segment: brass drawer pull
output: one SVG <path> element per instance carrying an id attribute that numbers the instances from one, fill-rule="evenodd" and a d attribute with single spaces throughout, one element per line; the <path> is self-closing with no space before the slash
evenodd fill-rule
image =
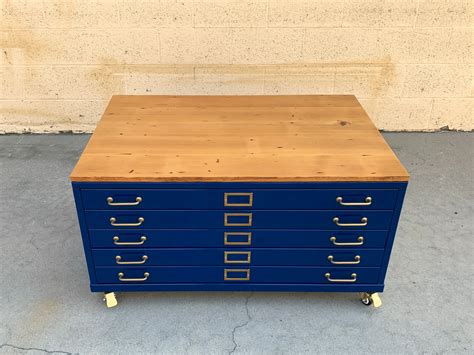
<path id="1" fill-rule="evenodd" d="M 367 226 L 368 222 L 368 218 L 366 217 L 361 218 L 361 222 L 359 223 L 340 223 L 338 217 L 334 217 L 333 220 L 333 221 L 337 226 L 346 227 L 360 227 Z"/>
<path id="2" fill-rule="evenodd" d="M 141 261 L 121 261 L 121 256 L 118 255 L 114 258 L 116 259 L 116 263 L 120 265 L 139 265 L 143 264 L 148 260 L 148 256 L 147 255 L 143 255 Z"/>
<path id="3" fill-rule="evenodd" d="M 358 254 L 354 257 L 354 261 L 334 261 L 334 256 L 329 254 L 328 259 L 331 264 L 338 265 L 353 265 L 358 264 L 361 262 L 361 258 Z"/>
<path id="4" fill-rule="evenodd" d="M 340 205 L 345 206 L 368 206 L 372 204 L 372 197 L 369 196 L 365 198 L 365 202 L 343 202 L 343 197 L 337 197 L 336 200 Z"/>
<path id="5" fill-rule="evenodd" d="M 251 262 L 251 252 L 249 251 L 242 252 L 240 251 L 224 251 L 224 263 L 229 264 L 250 264 Z M 246 259 L 244 260 L 229 260 L 228 257 L 230 255 L 246 255 Z"/>
<path id="6" fill-rule="evenodd" d="M 224 192 L 224 206 L 229 207 L 251 207 L 253 204 L 253 193 L 230 193 L 226 192 L 225 194 Z M 248 203 L 232 203 L 228 202 L 228 197 L 230 197 L 231 196 L 246 196 L 250 199 Z"/>
<path id="7" fill-rule="evenodd" d="M 138 220 L 138 222 L 134 223 L 116 223 L 116 219 L 115 217 L 111 217 L 110 219 L 110 223 L 112 226 L 123 227 L 134 227 L 142 225 L 144 221 L 144 219 L 143 217 L 139 217 Z"/>
<path id="8" fill-rule="evenodd" d="M 144 272 L 143 277 L 144 278 L 124 278 L 124 273 L 120 272 L 118 275 L 119 280 L 123 282 L 142 282 L 147 280 L 150 275 L 148 272 Z"/>
<path id="9" fill-rule="evenodd" d="M 332 279 L 330 273 L 326 273 L 325 276 L 326 277 L 328 281 L 333 282 L 356 282 L 357 278 L 357 274 L 356 273 L 352 273 L 351 275 L 351 279 Z"/>
<path id="10" fill-rule="evenodd" d="M 224 232 L 224 245 L 251 245 L 251 232 Z M 228 237 L 233 235 L 244 235 L 247 237 L 247 241 L 237 242 L 239 241 L 230 241 L 229 242 Z"/>
<path id="11" fill-rule="evenodd" d="M 139 245 L 143 245 L 147 239 L 147 237 L 145 236 L 141 236 L 139 242 L 120 242 L 120 240 L 119 236 L 114 236 L 113 239 L 113 241 L 115 245 L 126 246 Z"/>
<path id="12" fill-rule="evenodd" d="M 330 241 L 335 245 L 338 246 L 358 246 L 363 245 L 364 241 L 364 237 L 362 236 L 360 236 L 356 239 L 359 241 L 355 242 L 337 242 L 337 240 L 335 236 L 331 236 L 333 237 L 330 237 Z"/>
<path id="13" fill-rule="evenodd" d="M 224 269 L 224 280 L 229 281 L 246 281 L 250 280 L 250 269 Z M 243 272 L 247 275 L 244 277 L 230 277 L 228 274 L 233 272 Z"/>
<path id="14" fill-rule="evenodd" d="M 141 203 L 142 202 L 142 198 L 140 197 L 136 197 L 135 202 L 112 202 L 114 201 L 112 197 L 107 197 L 107 200 L 106 200 L 109 206 L 135 206 Z"/>
<path id="15" fill-rule="evenodd" d="M 224 213 L 224 226 L 251 226 L 252 224 L 252 213 Z M 248 218 L 248 222 L 240 223 L 233 223 L 228 221 L 229 216 L 230 217 L 246 217 Z"/>

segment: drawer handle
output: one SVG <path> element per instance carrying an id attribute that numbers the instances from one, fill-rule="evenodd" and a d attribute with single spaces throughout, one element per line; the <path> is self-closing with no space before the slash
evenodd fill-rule
<path id="1" fill-rule="evenodd" d="M 252 226 L 252 213 L 224 213 L 224 226 Z M 247 217 L 249 221 L 242 223 L 229 222 L 228 219 L 230 217 Z"/>
<path id="2" fill-rule="evenodd" d="M 124 278 L 124 273 L 120 272 L 118 275 L 119 280 L 123 282 L 142 282 L 147 280 L 150 275 L 148 272 L 144 272 L 143 277 L 144 278 Z"/>
<path id="3" fill-rule="evenodd" d="M 338 217 L 334 217 L 333 220 L 333 221 L 337 226 L 344 227 L 360 227 L 367 226 L 368 222 L 368 218 L 366 217 L 361 218 L 361 222 L 359 223 L 340 223 Z"/>
<path id="4" fill-rule="evenodd" d="M 118 255 L 114 258 L 116 259 L 116 263 L 120 265 L 138 265 L 143 264 L 148 260 L 148 256 L 147 255 L 143 255 L 141 261 L 121 261 L 121 256 Z"/>
<path id="5" fill-rule="evenodd" d="M 251 252 L 249 251 L 244 252 L 238 251 L 224 251 L 224 263 L 227 264 L 250 264 L 251 262 Z M 246 255 L 247 258 L 244 260 L 229 260 L 228 257 L 230 255 Z"/>
<path id="6" fill-rule="evenodd" d="M 364 241 L 364 237 L 362 236 L 360 236 L 356 239 L 359 241 L 355 242 L 337 242 L 337 240 L 335 236 L 331 236 L 330 240 L 334 245 L 339 246 L 358 246 L 363 245 Z"/>
<path id="7" fill-rule="evenodd" d="M 336 200 L 340 205 L 345 206 L 368 206 L 372 204 L 372 196 L 371 198 L 370 196 L 365 198 L 365 202 L 343 202 L 343 197 L 337 197 Z"/>
<path id="8" fill-rule="evenodd" d="M 114 236 L 113 239 L 113 241 L 115 245 L 126 246 L 139 245 L 143 245 L 147 239 L 147 237 L 145 236 L 141 236 L 139 242 L 120 242 L 120 238 L 118 236 Z"/>
<path id="9" fill-rule="evenodd" d="M 250 280 L 250 269 L 224 269 L 224 280 L 229 281 L 246 281 Z M 227 274 L 234 272 L 243 272 L 247 275 L 244 277 L 231 277 Z"/>
<path id="10" fill-rule="evenodd" d="M 251 232 L 224 232 L 224 245 L 251 245 Z M 240 242 L 238 241 L 230 241 L 228 240 L 229 236 L 233 236 L 231 235 L 244 235 L 248 238 L 246 239 L 248 240 Z"/>
<path id="11" fill-rule="evenodd" d="M 356 282 L 357 278 L 357 274 L 356 273 L 352 273 L 351 275 L 351 279 L 332 279 L 330 273 L 326 273 L 325 276 L 326 277 L 328 281 L 333 282 Z"/>
<path id="12" fill-rule="evenodd" d="M 253 204 L 253 193 L 230 193 L 226 192 L 225 194 L 224 192 L 224 206 L 229 207 L 251 207 Z M 231 196 L 246 196 L 249 198 L 249 202 L 247 203 L 229 203 L 227 198 Z"/>
<path id="13" fill-rule="evenodd" d="M 140 197 L 136 197 L 135 202 L 112 202 L 114 201 L 112 197 L 107 197 L 107 202 L 109 206 L 135 206 L 141 203 L 142 202 L 142 198 Z"/>
<path id="14" fill-rule="evenodd" d="M 110 219 L 110 223 L 112 226 L 123 227 L 134 227 L 142 225 L 144 221 L 144 219 L 143 217 L 139 217 L 137 222 L 135 223 L 116 223 L 116 219 L 115 217 L 111 217 Z"/>
<path id="15" fill-rule="evenodd" d="M 354 261 L 334 261 L 334 256 L 329 254 L 328 259 L 331 264 L 338 265 L 353 265 L 358 264 L 361 262 L 361 258 L 358 254 L 354 257 Z"/>

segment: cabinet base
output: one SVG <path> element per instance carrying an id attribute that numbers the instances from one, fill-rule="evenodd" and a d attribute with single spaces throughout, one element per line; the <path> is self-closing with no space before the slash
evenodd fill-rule
<path id="1" fill-rule="evenodd" d="M 104 291 L 104 296 L 103 300 L 109 309 L 118 305 L 115 292 L 110 292 L 110 288 L 116 291 L 134 292 L 151 291 L 225 291 L 242 291 L 293 292 L 360 292 L 361 301 L 364 305 L 368 306 L 372 305 L 376 308 L 380 307 L 382 303 L 378 292 L 383 291 L 384 285 L 306 285 L 302 284 L 294 285 L 249 284 L 245 285 L 213 284 L 157 284 L 135 285 L 116 285 L 92 284 L 90 289 L 94 292 Z M 366 291 L 361 292 L 362 289 Z"/>
<path id="2" fill-rule="evenodd" d="M 237 282 L 233 284 L 226 283 L 200 284 L 108 284 L 90 284 L 91 292 L 138 292 L 159 291 L 163 292 L 168 291 L 233 291 L 231 292 L 241 291 L 245 292 L 252 291 L 275 292 L 362 292 L 371 293 L 382 292 L 384 288 L 384 284 L 378 284 L 336 285 L 332 284 L 328 285 L 322 284 L 245 284 Z"/>

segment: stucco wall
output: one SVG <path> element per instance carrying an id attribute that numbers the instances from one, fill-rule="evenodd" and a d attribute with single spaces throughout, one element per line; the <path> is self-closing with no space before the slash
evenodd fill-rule
<path id="1" fill-rule="evenodd" d="M 1 0 L 0 37 L 0 132 L 25 132 L 92 131 L 111 94 L 287 94 L 291 93 L 356 94 L 379 128 L 386 130 L 402 130 L 473 129 L 473 0 L 332 0 L 306 1 L 284 0 L 147 1 L 129 0 L 77 1 Z"/>

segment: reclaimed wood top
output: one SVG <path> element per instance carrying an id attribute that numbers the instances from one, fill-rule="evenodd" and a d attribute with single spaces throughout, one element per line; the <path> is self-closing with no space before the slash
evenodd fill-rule
<path id="1" fill-rule="evenodd" d="M 172 182 L 219 181 L 306 182 L 331 181 L 407 181 L 409 175 L 397 158 L 354 96 L 297 96 L 114 96 L 111 101 L 71 175 L 71 181 Z"/>

